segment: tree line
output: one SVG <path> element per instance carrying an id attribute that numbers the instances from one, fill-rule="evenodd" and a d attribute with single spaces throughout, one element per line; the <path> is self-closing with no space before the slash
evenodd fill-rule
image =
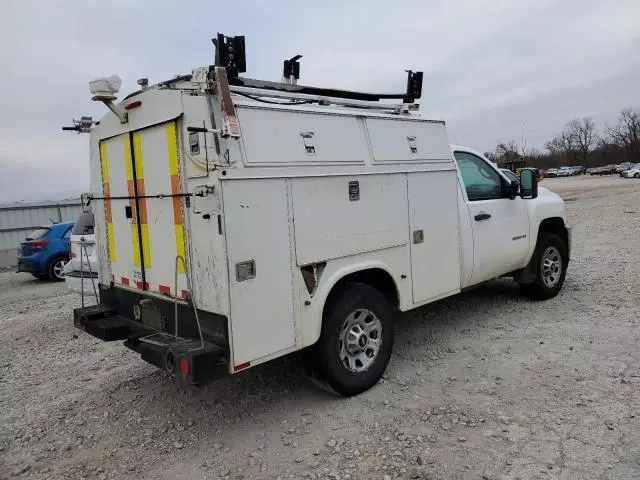
<path id="1" fill-rule="evenodd" d="M 524 161 L 526 165 L 541 168 L 547 168 L 567 165 L 598 166 L 625 162 L 640 163 L 640 108 L 625 108 L 621 112 L 615 125 L 605 125 L 603 131 L 599 133 L 594 122 L 590 117 L 576 118 L 567 122 L 562 132 L 544 144 L 545 152 L 534 148 L 528 149 L 524 137 L 519 146 L 515 141 L 499 142 L 494 151 L 485 153 L 488 158 L 499 164 Z"/>

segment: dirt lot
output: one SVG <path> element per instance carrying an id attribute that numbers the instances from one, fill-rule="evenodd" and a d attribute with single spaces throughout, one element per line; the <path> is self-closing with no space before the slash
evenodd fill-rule
<path id="1" fill-rule="evenodd" d="M 180 389 L 168 375 L 147 365 L 120 344 L 104 344 L 72 328 L 71 311 L 81 300 L 59 284 L 43 283 L 23 274 L 0 273 L 0 477 L 59 478 L 150 478 L 173 479 L 227 478 L 432 479 L 640 479 L 640 181 L 611 178 L 578 177 L 543 180 L 543 185 L 564 195 L 574 233 L 573 256 L 563 293 L 551 301 L 536 304 L 519 296 L 515 283 L 503 279 L 404 316 L 397 324 L 397 346 L 383 382 L 356 398 L 338 399 L 317 389 L 304 375 L 295 356 L 280 360 L 203 387 Z"/>

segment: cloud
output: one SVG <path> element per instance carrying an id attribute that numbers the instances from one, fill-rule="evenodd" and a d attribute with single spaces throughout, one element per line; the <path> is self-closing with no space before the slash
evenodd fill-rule
<path id="1" fill-rule="evenodd" d="M 248 75 L 259 78 L 279 80 L 282 58 L 302 53 L 302 83 L 372 91 L 402 91 L 405 67 L 425 71 L 422 105 L 423 115 L 447 120 L 451 141 L 490 151 L 497 141 L 526 138 L 529 146 L 540 147 L 572 117 L 593 116 L 600 128 L 615 120 L 621 108 L 638 103 L 637 88 L 640 81 L 640 3 L 636 0 L 605 2 L 598 0 L 523 0 L 516 2 L 464 0 L 338 2 L 333 0 L 307 5 L 292 1 L 215 2 L 200 0 L 182 4 L 161 0 L 152 3 L 121 0 L 107 2 L 24 0 L 5 4 L 0 22 L 0 64 L 4 66 L 0 79 L 0 202 L 85 191 L 88 187 L 88 137 L 62 133 L 59 128 L 80 115 L 103 116 L 105 108 L 89 100 L 87 83 L 97 76 L 118 73 L 124 80 L 122 92 L 134 90 L 136 78 L 149 77 L 152 83 L 212 62 L 214 51 L 209 39 L 217 32 L 247 35 Z"/>

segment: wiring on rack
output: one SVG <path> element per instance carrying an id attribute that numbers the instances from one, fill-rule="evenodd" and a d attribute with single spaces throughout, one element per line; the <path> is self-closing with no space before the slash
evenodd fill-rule
<path id="1" fill-rule="evenodd" d="M 237 92 L 233 92 L 233 94 L 238 95 L 260 102 L 269 104 L 282 105 L 300 105 L 316 103 L 318 102 L 314 100 L 297 101 L 293 102 L 281 102 L 266 100 L 248 94 Z"/>

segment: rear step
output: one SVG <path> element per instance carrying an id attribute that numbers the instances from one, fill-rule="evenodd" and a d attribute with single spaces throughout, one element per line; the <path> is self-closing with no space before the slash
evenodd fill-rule
<path id="1" fill-rule="evenodd" d="M 161 369 L 174 373 L 181 382 L 196 384 L 224 376 L 228 373 L 228 359 L 223 348 L 213 343 L 196 340 L 179 338 L 161 332 L 116 314 L 115 311 L 103 305 L 86 307 L 74 309 L 74 323 L 76 327 L 97 338 L 104 341 L 126 340 L 123 345 L 140 354 L 142 359 Z"/>

